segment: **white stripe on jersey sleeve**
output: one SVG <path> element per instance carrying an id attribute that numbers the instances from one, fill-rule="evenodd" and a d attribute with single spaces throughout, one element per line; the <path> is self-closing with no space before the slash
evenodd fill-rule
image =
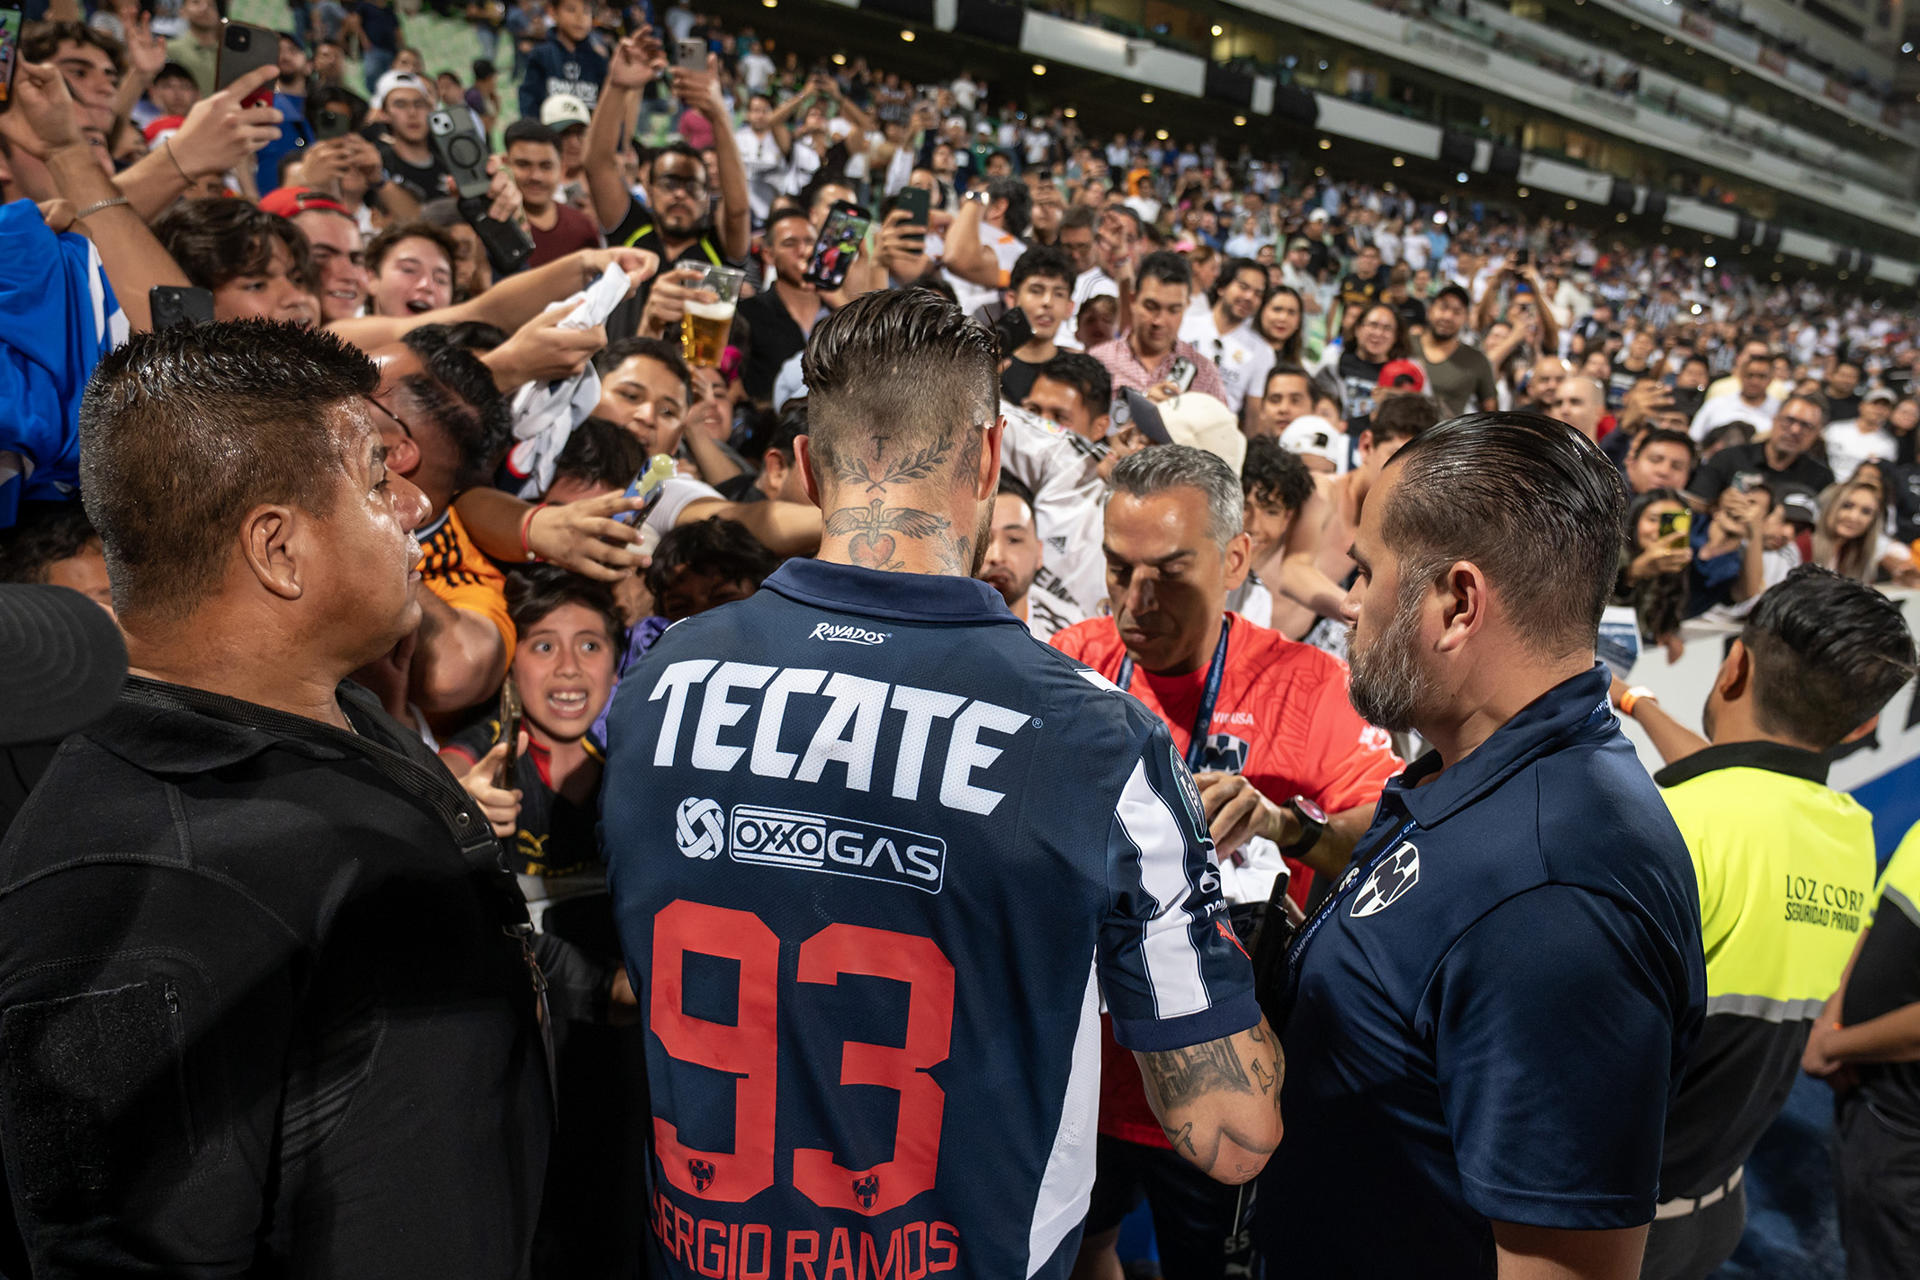
<path id="1" fill-rule="evenodd" d="M 1212 1004 L 1203 976 L 1200 954 L 1192 939 L 1193 916 L 1183 905 L 1193 890 L 1187 874 L 1188 841 L 1174 809 L 1151 785 L 1144 761 L 1137 761 L 1117 804 L 1116 817 L 1137 851 L 1141 885 L 1159 908 L 1145 924 L 1141 958 L 1154 1003 L 1156 1019 L 1164 1020 L 1207 1010 Z"/>
<path id="2" fill-rule="evenodd" d="M 1032 1277 L 1057 1251 L 1069 1233 L 1081 1226 L 1088 1210 L 1095 1173 L 1095 1149 L 1101 1066 L 1098 984 L 1094 967 L 1090 965 L 1059 1121 L 1035 1201 L 1030 1229 L 1026 1277 Z"/>

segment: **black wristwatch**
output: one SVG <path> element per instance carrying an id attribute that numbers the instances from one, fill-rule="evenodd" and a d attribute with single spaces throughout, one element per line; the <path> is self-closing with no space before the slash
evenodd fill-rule
<path id="1" fill-rule="evenodd" d="M 1301 837 L 1293 843 L 1280 849 L 1281 854 L 1297 860 L 1305 856 L 1321 839 L 1327 824 L 1327 815 L 1316 803 L 1302 795 L 1296 795 L 1283 803 L 1282 807 L 1293 811 L 1302 825 Z"/>

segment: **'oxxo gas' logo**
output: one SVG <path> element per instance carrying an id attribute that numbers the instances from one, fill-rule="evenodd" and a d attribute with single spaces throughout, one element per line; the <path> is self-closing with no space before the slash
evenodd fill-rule
<path id="1" fill-rule="evenodd" d="M 737 862 L 845 875 L 903 885 L 936 894 L 943 885 L 946 847 L 941 838 L 841 817 L 739 804 L 731 810 L 727 840 L 729 858 Z"/>

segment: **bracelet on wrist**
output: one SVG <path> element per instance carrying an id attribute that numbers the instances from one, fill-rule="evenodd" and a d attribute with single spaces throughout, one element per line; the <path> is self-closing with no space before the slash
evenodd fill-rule
<path id="1" fill-rule="evenodd" d="M 171 136 L 162 140 L 162 145 L 169 159 L 184 182 L 190 184 L 193 180 L 183 167 L 178 159 L 172 144 Z"/>
<path id="2" fill-rule="evenodd" d="M 127 197 L 123 195 L 117 195 L 112 197 L 97 201 L 78 211 L 75 215 L 75 221 L 83 220 L 94 214 L 113 207 L 130 205 Z"/>
<path id="3" fill-rule="evenodd" d="M 1658 705 L 1658 700 L 1646 686 L 1634 686 L 1623 693 L 1620 702 L 1620 712 L 1627 717 L 1633 717 L 1635 707 L 1644 701 Z"/>
<path id="4" fill-rule="evenodd" d="M 530 508 L 521 522 L 519 533 L 519 541 L 524 560 L 528 562 L 533 562 L 541 558 L 531 549 L 529 538 L 531 523 L 538 512 L 550 504 L 542 502 Z"/>

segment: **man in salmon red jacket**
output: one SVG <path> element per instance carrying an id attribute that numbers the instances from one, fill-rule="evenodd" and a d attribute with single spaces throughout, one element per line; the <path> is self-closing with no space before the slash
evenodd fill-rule
<path id="1" fill-rule="evenodd" d="M 1249 571 L 1250 541 L 1242 530 L 1243 498 L 1239 482 L 1224 460 L 1199 449 L 1166 444 L 1139 452 L 1116 466 L 1103 527 L 1111 615 L 1088 620 L 1053 636 L 1052 644 L 1134 695 L 1161 716 L 1196 777 L 1218 856 L 1223 895 L 1230 901 L 1267 901 L 1277 876 L 1290 873 L 1287 895 L 1304 908 L 1318 873 L 1330 882 L 1343 870 L 1387 779 L 1403 768 L 1386 732 L 1364 722 L 1347 700 L 1347 669 L 1338 659 L 1225 611 L 1226 595 Z M 1120 1221 L 1144 1195 L 1149 1200 L 1167 1280 L 1221 1276 L 1233 1260 L 1250 1258 L 1251 1191 L 1195 1179 L 1167 1143 L 1142 1093 L 1139 1076 L 1109 1035 L 1105 1037 L 1096 1182 L 1082 1247 L 1082 1262 L 1114 1247 Z"/>

